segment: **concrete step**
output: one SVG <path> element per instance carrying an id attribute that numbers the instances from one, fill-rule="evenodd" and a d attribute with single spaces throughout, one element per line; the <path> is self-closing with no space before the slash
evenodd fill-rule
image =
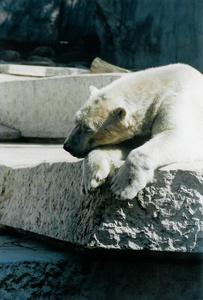
<path id="1" fill-rule="evenodd" d="M 21 76 L 36 77 L 40 78 L 41 77 L 47 77 L 60 76 L 71 75 L 86 74 L 91 72 L 87 69 L 72 68 L 62 67 L 54 67 L 34 66 L 27 65 L 7 64 L 0 64 L 0 73 L 14 75 Z"/>
<path id="2" fill-rule="evenodd" d="M 60 69 L 54 70 L 42 67 L 14 66 L 16 67 L 7 66 L 8 71 L 4 71 L 5 65 L 0 67 L 6 74 L 0 74 L 0 119 L 2 124 L 15 129 L 21 132 L 22 137 L 47 138 L 66 138 L 73 125 L 73 117 L 77 110 L 86 102 L 89 97 L 89 85 L 95 85 L 98 89 L 119 78 L 123 74 L 73 74 L 71 70 L 70 75 L 64 75 L 67 70 Z M 43 76 L 50 76 L 47 74 L 52 74 L 52 77 L 46 77 L 42 78 L 32 77 L 37 72 Z M 10 72 L 17 75 L 8 74 Z M 17 70 L 21 67 L 21 71 Z"/>
<path id="3" fill-rule="evenodd" d="M 0 165 L 13 169 L 18 169 L 20 170 L 24 168 L 29 168 L 42 165 L 41 164 L 65 163 L 74 163 L 80 161 L 73 157 L 67 152 L 63 150 L 63 145 L 53 145 L 31 144 L 27 144 L 17 143 L 13 144 L 9 143 L 2 143 L 0 146 Z"/>
<path id="4" fill-rule="evenodd" d="M 183 164 L 171 165 L 158 170 L 155 175 L 155 180 L 151 183 L 131 201 L 119 201 L 113 198 L 108 184 L 93 194 L 85 196 L 80 195 L 80 187 L 82 172 L 82 161 L 73 158 L 62 149 L 62 145 L 49 146 L 31 145 L 6 145 L 0 145 L 0 192 L 1 196 L 0 207 L 0 224 L 32 232 L 88 248 L 107 249 L 116 249 L 120 251 L 131 250 L 143 250 L 194 253 L 203 253 L 203 205 L 202 201 L 203 193 L 203 163 Z"/>

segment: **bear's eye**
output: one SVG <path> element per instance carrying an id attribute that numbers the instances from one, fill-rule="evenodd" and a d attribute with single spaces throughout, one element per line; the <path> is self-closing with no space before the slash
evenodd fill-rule
<path id="1" fill-rule="evenodd" d="M 91 133 L 93 131 L 92 128 L 91 129 L 88 125 L 84 124 L 83 127 L 84 132 L 89 133 Z"/>

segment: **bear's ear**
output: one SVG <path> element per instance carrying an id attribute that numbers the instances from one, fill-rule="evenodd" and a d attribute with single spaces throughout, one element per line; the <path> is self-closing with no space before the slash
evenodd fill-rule
<path id="1" fill-rule="evenodd" d="M 125 117 L 127 113 L 125 109 L 121 107 L 119 107 L 114 110 L 113 111 L 113 115 L 120 120 L 124 119 L 124 117 Z"/>
<path id="2" fill-rule="evenodd" d="M 90 93 L 92 95 L 98 91 L 98 89 L 96 87 L 92 86 L 89 87 Z"/>

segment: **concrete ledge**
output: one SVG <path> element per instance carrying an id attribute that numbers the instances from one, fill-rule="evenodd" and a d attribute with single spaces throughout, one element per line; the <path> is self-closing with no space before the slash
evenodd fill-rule
<path id="1" fill-rule="evenodd" d="M 52 138 L 66 138 L 73 125 L 73 116 L 80 107 L 86 102 L 89 97 L 89 86 L 94 85 L 99 88 L 104 86 L 119 78 L 123 74 L 99 74 L 95 75 L 89 74 L 59 76 L 42 78 L 38 78 L 23 76 L 17 76 L 6 74 L 0 74 L 0 87 L 1 91 L 0 96 L 0 116 L 1 124 L 19 130 L 23 137 Z"/>
<path id="2" fill-rule="evenodd" d="M 85 197 L 80 195 L 80 187 L 82 162 L 73 159 L 58 146 L 53 147 L 47 146 L 43 148 L 27 146 L 27 148 L 14 146 L 5 148 L 1 145 L 0 150 L 1 163 L 0 170 L 0 192 L 1 196 L 0 207 L 0 223 L 6 225 L 65 241 L 88 248 L 128 250 L 144 250 L 199 253 L 203 252 L 203 163 L 180 165 L 174 165 L 158 170 L 155 175 L 155 182 L 147 186 L 133 201 L 125 202 L 118 201 L 113 198 L 107 185 L 95 194 Z"/>
<path id="3" fill-rule="evenodd" d="M 62 67 L 54 67 L 34 66 L 27 65 L 7 64 L 0 64 L 0 73 L 14 75 L 20 76 L 37 77 L 50 77 L 57 76 L 74 75 L 90 73 L 91 72 L 87 69 L 72 68 Z"/>

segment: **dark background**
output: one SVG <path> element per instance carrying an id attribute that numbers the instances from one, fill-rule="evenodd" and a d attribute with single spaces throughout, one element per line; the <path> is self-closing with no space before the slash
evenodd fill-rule
<path id="1" fill-rule="evenodd" d="M 93 59 L 97 56 L 109 62 L 125 68 L 135 70 L 177 62 L 188 63 L 203 72 L 203 0 L 197 0 L 82 0 L 6 0 L 0 2 L 0 51 L 14 50 L 20 53 L 20 57 L 13 59 L 20 62 L 23 60 L 32 61 L 37 59 L 27 59 L 33 56 L 38 56 L 39 64 L 43 64 L 43 60 L 39 57 L 44 57 L 44 65 L 52 63 L 56 65 L 74 66 L 78 64 L 88 67 Z M 40 53 L 32 52 L 39 46 L 50 46 L 53 51 L 48 50 Z M 9 60 L 2 57 L 0 52 L 0 60 Z"/>

